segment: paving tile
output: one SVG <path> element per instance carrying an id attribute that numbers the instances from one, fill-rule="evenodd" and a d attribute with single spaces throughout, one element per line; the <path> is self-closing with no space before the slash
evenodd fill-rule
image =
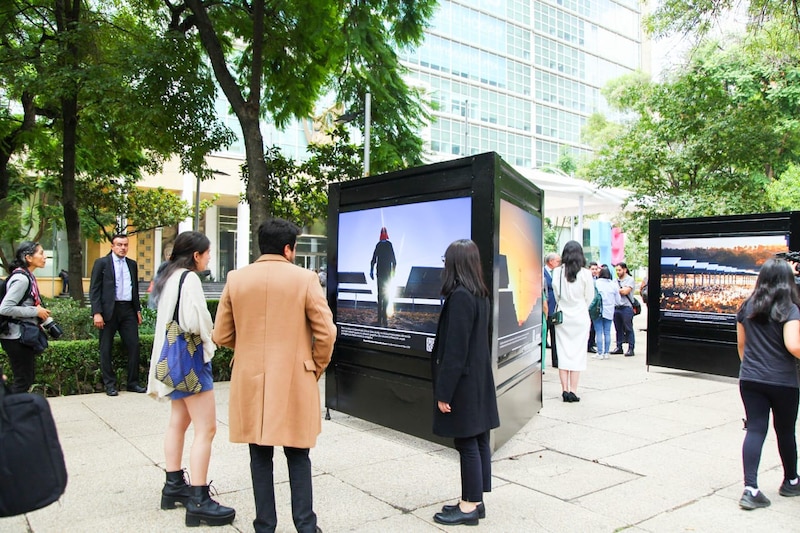
<path id="1" fill-rule="evenodd" d="M 739 481 L 741 477 L 741 461 L 729 457 L 719 456 L 712 460 L 708 454 L 677 447 L 670 443 L 658 443 L 604 458 L 603 463 L 643 476 L 660 477 L 667 483 L 674 485 L 684 484 L 698 487 L 701 492 L 710 492 Z"/>
<path id="2" fill-rule="evenodd" d="M 701 425 L 687 421 L 679 421 L 653 416 L 649 413 L 642 410 L 609 414 L 589 420 L 583 420 L 581 424 L 604 430 L 611 433 L 636 437 L 649 442 L 659 442 L 680 436 L 694 433 L 703 429 Z"/>
<path id="3" fill-rule="evenodd" d="M 637 478 L 638 476 L 634 473 L 593 461 L 574 457 L 549 450 L 545 450 L 498 461 L 493 463 L 493 475 L 519 485 L 527 487 L 563 500 L 569 500 L 621 483 Z"/>
<path id="4" fill-rule="evenodd" d="M 447 459 L 436 453 L 411 455 L 340 471 L 334 475 L 342 481 L 358 488 L 373 497 L 404 511 L 411 511 L 433 503 L 457 501 L 461 492 L 460 483 L 459 465 L 456 458 Z"/>
<path id="5" fill-rule="evenodd" d="M 589 425 L 593 421 L 584 421 L 559 426 L 550 430 L 540 432 L 536 435 L 527 435 L 526 439 L 535 438 L 536 443 L 550 450 L 556 450 L 561 453 L 589 460 L 596 460 L 606 457 L 642 447 L 653 442 L 646 438 L 632 436 L 593 427 Z"/>
<path id="6" fill-rule="evenodd" d="M 741 510 L 738 506 L 738 497 L 734 500 L 716 495 L 712 495 L 682 507 L 662 513 L 637 525 L 641 528 L 653 532 L 677 531 L 715 533 L 743 532 L 798 531 L 797 517 L 782 513 L 772 507 L 750 511 Z"/>

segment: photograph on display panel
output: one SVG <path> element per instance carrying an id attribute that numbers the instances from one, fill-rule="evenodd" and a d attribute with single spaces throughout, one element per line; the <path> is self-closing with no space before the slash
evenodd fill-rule
<path id="1" fill-rule="evenodd" d="M 463 197 L 381 207 L 340 213 L 338 223 L 337 323 L 340 327 L 339 340 L 364 343 L 423 352 L 431 352 L 442 302 L 440 293 L 441 287 L 442 258 L 448 245 L 458 239 L 471 238 L 471 198 Z"/>
<path id="2" fill-rule="evenodd" d="M 498 357 L 500 361 L 510 353 L 521 350 L 533 350 L 538 354 L 542 336 L 542 287 L 543 283 L 541 238 L 542 230 L 541 218 L 505 200 L 500 200 L 499 241 L 497 267 L 499 284 L 497 304 L 498 308 Z"/>
<path id="3" fill-rule="evenodd" d="M 753 290 L 761 265 L 776 254 L 788 251 L 788 235 L 760 235 L 751 236 L 688 238 L 666 238 L 661 240 L 661 292 L 659 304 L 661 319 L 689 324 L 718 324 L 735 325 L 735 314 L 739 307 Z"/>

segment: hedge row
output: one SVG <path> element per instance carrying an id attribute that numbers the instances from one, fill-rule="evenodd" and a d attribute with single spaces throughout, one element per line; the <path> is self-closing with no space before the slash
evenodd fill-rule
<path id="1" fill-rule="evenodd" d="M 64 338 L 72 340 L 49 341 L 49 348 L 36 358 L 36 382 L 32 389 L 46 396 L 58 396 L 90 393 L 104 391 L 99 361 L 99 342 L 89 309 L 69 300 L 55 300 L 46 303 L 65 332 Z M 146 385 L 154 335 L 155 311 L 146 308 L 146 302 L 143 302 L 144 323 L 140 329 L 140 384 Z M 230 364 L 233 354 L 232 350 L 219 347 L 212 362 L 214 381 L 228 381 L 230 377 Z M 112 367 L 115 371 L 118 384 L 126 383 L 127 356 L 117 335 L 112 350 Z M 9 378 L 14 377 L 6 355 L 0 348 L 0 367 Z M 213 319 L 218 305 L 218 300 L 208 300 L 207 304 Z"/>
<path id="2" fill-rule="evenodd" d="M 95 340 L 50 341 L 48 349 L 36 358 L 36 380 L 33 390 L 47 396 L 59 396 L 99 392 L 104 390 L 99 362 L 99 341 Z M 233 353 L 229 348 L 219 348 L 212 362 L 214 381 L 228 381 L 230 377 L 230 364 Z M 118 384 L 126 383 L 127 355 L 119 338 L 115 338 L 112 354 L 112 366 L 116 374 Z M 145 386 L 147 379 L 154 335 L 140 335 L 140 383 Z M 10 379 L 13 375 L 5 353 L 0 352 L 0 366 Z"/>

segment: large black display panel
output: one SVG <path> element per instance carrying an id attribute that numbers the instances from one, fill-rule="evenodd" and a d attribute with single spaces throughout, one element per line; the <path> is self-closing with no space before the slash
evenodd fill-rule
<path id="1" fill-rule="evenodd" d="M 799 249 L 800 212 L 778 213 L 650 221 L 650 254 L 647 364 L 690 370 L 734 377 L 738 375 L 739 361 L 736 345 L 736 311 L 753 290 L 760 267 L 765 261 L 779 253 Z"/>
<path id="2" fill-rule="evenodd" d="M 494 448 L 503 444 L 541 408 L 541 292 L 542 193 L 495 154 L 491 153 L 332 185 L 329 192 L 328 298 L 339 330 L 333 360 L 326 374 L 326 407 L 434 441 L 450 443 L 431 434 L 433 402 L 430 378 L 430 358 L 443 299 L 440 294 L 443 253 L 452 241 L 470 237 L 479 247 L 487 285 L 492 288 L 491 345 L 501 427 L 491 435 Z"/>

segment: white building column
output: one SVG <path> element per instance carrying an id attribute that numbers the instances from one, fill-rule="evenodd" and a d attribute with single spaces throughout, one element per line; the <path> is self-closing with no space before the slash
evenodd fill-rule
<path id="1" fill-rule="evenodd" d="M 164 261 L 163 254 L 163 230 L 160 226 L 154 230 L 153 255 L 154 266 L 153 275 L 154 277 L 159 265 Z"/>
<path id="2" fill-rule="evenodd" d="M 218 223 L 219 217 L 217 205 L 212 205 L 205 213 L 205 235 L 210 241 L 210 259 L 208 268 L 211 270 L 211 274 L 215 281 L 220 279 L 220 274 L 218 261 L 219 253 L 219 232 Z"/>
<path id="3" fill-rule="evenodd" d="M 192 207 L 191 212 L 193 215 L 194 211 L 194 194 L 196 186 L 196 178 L 191 174 L 185 173 L 187 174 L 183 174 L 183 184 L 182 188 L 181 199 L 187 202 Z M 191 231 L 193 228 L 193 219 L 190 217 L 180 222 L 178 226 L 178 232 L 179 234 L 185 231 Z"/>
<path id="4" fill-rule="evenodd" d="M 236 246 L 236 270 L 249 264 L 250 251 L 249 247 L 250 241 L 250 213 L 249 204 L 245 203 L 239 203 L 237 207 L 237 223 Z"/>

